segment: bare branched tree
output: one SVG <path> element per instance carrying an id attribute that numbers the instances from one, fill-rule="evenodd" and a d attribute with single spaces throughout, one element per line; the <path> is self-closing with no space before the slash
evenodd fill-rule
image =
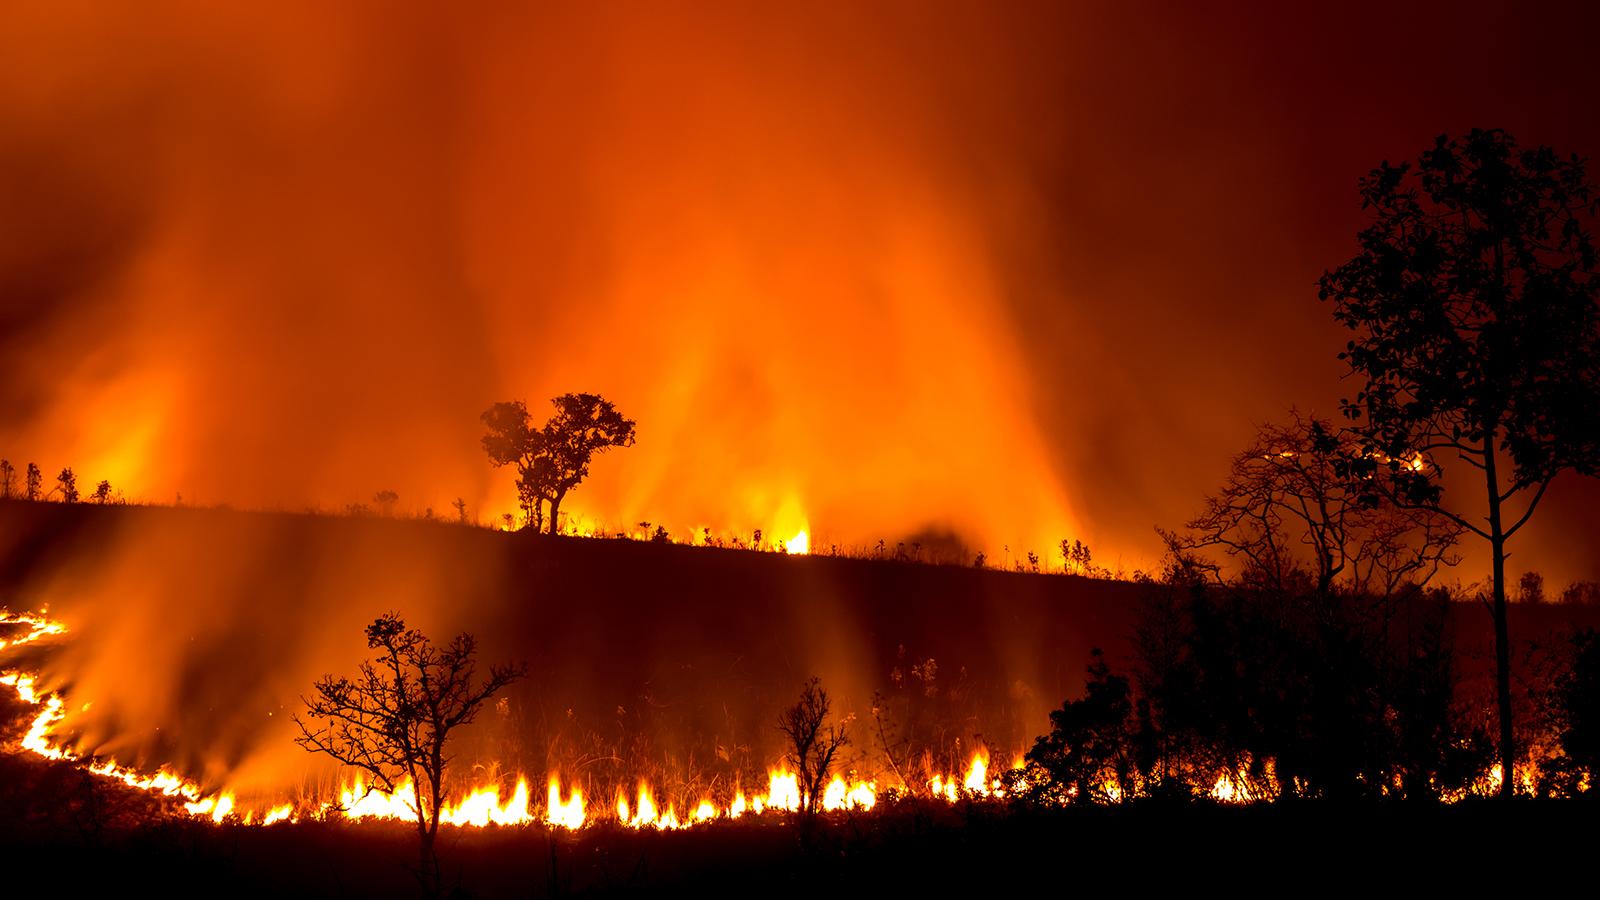
<path id="1" fill-rule="evenodd" d="M 487 679 L 476 680 L 475 639 L 464 632 L 442 647 L 436 646 L 417 629 L 408 629 L 396 613 L 387 613 L 366 628 L 368 646 L 378 652 L 373 660 L 361 662 L 356 679 L 326 675 L 315 683 L 316 697 L 304 700 L 308 718 L 293 717 L 302 734 L 295 740 L 308 751 L 324 753 L 371 776 L 373 787 L 392 794 L 408 782 L 415 788 L 415 812 L 420 848 L 420 878 L 426 891 L 436 894 L 441 883 L 435 844 L 446 775 L 451 759 L 447 752 L 448 737 L 456 728 L 471 723 L 486 700 L 526 672 L 522 665 L 491 665 Z"/>
<path id="2" fill-rule="evenodd" d="M 796 770 L 801 796 L 801 813 L 809 817 L 819 811 L 827 776 L 837 753 L 848 741 L 844 726 L 827 724 L 831 702 L 818 677 L 812 677 L 804 686 L 798 701 L 780 715 L 777 727 L 788 737 L 789 745 L 784 757 Z"/>
<path id="3" fill-rule="evenodd" d="M 1241 581 L 1251 586 L 1288 594 L 1303 586 L 1324 600 L 1339 586 L 1387 599 L 1407 584 L 1426 584 L 1442 565 L 1453 565 L 1458 558 L 1454 551 L 1463 529 L 1432 511 L 1372 502 L 1347 476 L 1347 462 L 1361 448 L 1350 435 L 1334 431 L 1326 421 L 1291 411 L 1289 423 L 1262 426 L 1253 445 L 1235 457 L 1229 476 L 1218 492 L 1206 498 L 1204 510 L 1187 524 L 1187 534 L 1163 534 L 1174 553 L 1198 560 L 1197 552 L 1216 548 L 1239 563 Z M 1220 579 L 1222 567 L 1204 562 L 1201 568 Z"/>

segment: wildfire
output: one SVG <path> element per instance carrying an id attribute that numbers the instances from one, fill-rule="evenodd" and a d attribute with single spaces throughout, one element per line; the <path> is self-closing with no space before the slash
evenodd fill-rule
<path id="1" fill-rule="evenodd" d="M 294 808 L 292 804 L 284 804 L 284 805 L 271 809 L 264 817 L 261 823 L 264 826 L 269 826 L 282 821 L 293 821 Z"/>
<path id="2" fill-rule="evenodd" d="M 547 809 L 546 820 L 547 824 L 575 830 L 581 828 L 585 821 L 585 812 L 582 792 L 574 788 L 568 801 L 562 803 L 559 779 L 552 773 L 548 783 Z"/>
<path id="3" fill-rule="evenodd" d="M 669 830 L 684 827 L 678 820 L 673 807 L 669 804 L 665 812 L 658 812 L 652 791 L 648 785 L 640 784 L 638 788 L 637 805 L 630 817 L 630 810 L 625 798 L 619 795 L 617 802 L 617 822 L 625 827 L 637 829 L 650 828 Z"/>
<path id="4" fill-rule="evenodd" d="M 809 552 L 810 543 L 807 531 L 802 530 L 784 543 L 786 551 L 791 554 L 805 554 Z"/>
<path id="5" fill-rule="evenodd" d="M 81 762 L 92 773 L 117 780 L 132 788 L 179 798 L 188 814 L 220 823 L 230 819 L 249 826 L 299 821 L 303 815 L 318 817 L 338 816 L 354 821 L 366 819 L 414 820 L 418 802 L 415 785 L 407 779 L 387 793 L 358 776 L 340 790 L 337 801 L 302 810 L 289 803 L 275 806 L 258 815 L 255 810 L 240 812 L 235 794 L 229 790 L 207 795 L 194 782 L 164 770 L 148 775 L 107 762 L 81 758 L 49 740 L 51 729 L 64 718 L 64 700 L 57 694 L 40 694 L 35 688 L 35 677 L 11 671 L 0 675 L 0 685 L 10 686 L 24 702 L 43 707 L 20 743 L 21 748 L 49 759 L 66 759 Z M 796 812 L 803 806 L 799 774 L 782 767 L 769 769 L 767 791 L 750 795 L 739 789 L 724 809 L 705 797 L 682 819 L 671 801 L 661 810 L 651 785 L 640 783 L 633 806 L 620 794 L 616 801 L 616 825 L 634 829 L 676 830 L 725 818 L 733 819 L 770 812 Z M 518 777 L 510 797 L 502 803 L 499 785 L 476 787 L 454 802 L 440 805 L 440 822 L 458 827 L 527 825 L 535 822 L 527 779 Z M 988 779 L 988 755 L 981 750 L 974 754 L 964 779 L 935 776 L 929 784 L 932 796 L 952 802 L 965 797 L 992 797 L 1001 795 L 999 779 Z M 877 782 L 835 775 L 823 790 L 818 806 L 825 812 L 872 809 L 878 802 Z M 544 824 L 576 831 L 590 823 L 581 789 L 574 787 L 564 800 L 559 775 L 549 774 Z M 65 628 L 58 623 L 29 619 L 36 635 L 65 633 Z M 16 616 L 3 621 L 25 621 Z"/>
<path id="6" fill-rule="evenodd" d="M 987 751 L 981 748 L 974 752 L 964 777 L 959 778 L 954 774 L 944 775 L 934 774 L 927 783 L 929 792 L 933 797 L 954 803 L 966 796 L 981 798 L 998 798 L 1004 795 L 1003 783 L 999 777 L 990 779 L 988 771 L 990 759 Z M 1023 763 L 1020 757 L 1012 768 L 1022 768 Z"/>
<path id="7" fill-rule="evenodd" d="M 454 826 L 521 825 L 535 821 L 530 811 L 530 791 L 526 780 L 519 778 L 510 797 L 502 804 L 498 785 L 490 785 L 476 788 L 454 803 L 441 804 L 439 811 L 440 822 Z M 402 781 L 390 793 L 366 784 L 365 778 L 357 777 L 353 784 L 341 790 L 338 804 L 326 806 L 317 811 L 324 816 L 331 813 L 357 820 L 369 818 L 380 819 L 415 820 L 418 801 L 415 785 L 409 780 Z M 581 798 L 577 798 L 578 813 L 581 822 Z M 559 792 L 553 784 L 551 790 Z"/>
<path id="8" fill-rule="evenodd" d="M 44 617 L 44 615 L 14 614 L 0 607 L 0 625 L 25 625 L 29 627 L 29 631 L 20 637 L 9 640 L 0 639 L 0 651 L 32 642 L 48 636 L 64 634 L 66 629 L 64 624 Z"/>
<path id="9" fill-rule="evenodd" d="M 35 673 L 0 671 L 0 686 L 9 687 L 22 702 L 39 708 L 17 747 L 40 757 L 77 763 L 87 771 L 138 790 L 175 798 L 190 815 L 217 823 L 265 826 L 311 818 L 415 820 L 418 800 L 415 784 L 404 780 L 387 793 L 357 776 L 340 790 L 336 802 L 283 804 L 260 809 L 241 809 L 233 790 L 206 792 L 197 783 L 163 768 L 152 774 L 123 767 L 113 761 L 81 756 L 52 739 L 53 729 L 66 718 L 66 701 L 59 692 L 40 691 Z M 565 793 L 558 772 L 549 773 L 543 815 L 535 814 L 528 779 L 517 776 L 509 796 L 502 800 L 503 783 L 483 784 L 439 806 L 440 823 L 458 827 L 523 826 L 536 823 L 573 830 L 605 822 L 631 829 L 674 830 L 753 815 L 796 812 L 804 806 L 799 774 L 781 766 L 769 769 L 765 792 L 749 793 L 737 787 L 724 806 L 705 796 L 681 808 L 670 799 L 663 806 L 655 786 L 639 782 L 633 802 L 619 792 L 612 820 L 588 814 L 583 791 L 575 785 Z M 945 803 L 1003 798 L 1003 780 L 992 773 L 987 750 L 974 751 L 964 774 L 934 774 L 926 783 L 928 795 Z M 1247 758 L 1235 769 L 1218 772 L 1210 793 L 1220 803 L 1250 803 L 1274 799 L 1277 783 L 1272 759 L 1264 759 L 1258 768 Z M 824 813 L 873 809 L 881 800 L 877 782 L 851 776 L 833 775 L 816 802 Z M 65 625 L 41 615 L 12 614 L 0 608 L 0 624 L 25 625 L 27 632 L 0 645 L 4 649 L 67 633 Z M 1497 793 L 1502 776 L 1497 764 L 1467 789 L 1445 797 L 1447 801 Z M 1535 768 L 1518 766 L 1518 791 L 1533 794 L 1537 780 Z M 1114 802 L 1122 791 L 1106 791 Z M 1019 756 L 1011 768 L 1023 767 Z"/>

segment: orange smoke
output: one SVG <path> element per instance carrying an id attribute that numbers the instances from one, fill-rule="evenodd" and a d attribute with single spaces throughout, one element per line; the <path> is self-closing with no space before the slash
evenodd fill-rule
<path id="1" fill-rule="evenodd" d="M 644 7 L 603 21 L 556 11 L 330 13 L 322 6 L 267 13 L 180 3 L 170 16 L 50 5 L 23 12 L 0 46 L 27 76 L 0 88 L 0 123 L 29 137 L 19 153 L 52 176 L 20 190 L 24 218 L 49 216 L 70 193 L 78 226 L 32 231 L 0 278 L 41 295 L 7 389 L 37 401 L 0 415 L 3 454 L 41 462 L 48 476 L 70 464 L 90 486 L 106 477 L 133 498 L 337 510 L 392 488 L 404 512 L 445 514 L 458 495 L 482 521 L 516 508 L 510 476 L 490 469 L 478 446 L 477 413 L 496 400 L 598 390 L 641 424 L 638 446 L 605 459 L 565 507 L 575 528 L 616 532 L 648 519 L 684 539 L 695 529 L 860 547 L 925 531 L 954 532 L 998 561 L 1002 544 L 1045 551 L 1063 536 L 1085 537 L 1053 450 L 1034 417 L 1035 395 L 1008 302 L 1007 274 L 990 248 L 988 188 L 962 177 L 919 80 L 886 67 L 860 36 L 838 47 L 837 66 L 813 67 L 809 48 L 858 16 L 842 10 L 796 24 L 735 7 L 712 20 Z M 88 273 L 66 282 L 48 266 L 79 265 Z"/>

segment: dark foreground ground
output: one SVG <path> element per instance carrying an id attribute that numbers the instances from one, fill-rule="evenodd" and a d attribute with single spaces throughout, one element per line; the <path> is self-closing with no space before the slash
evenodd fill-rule
<path id="1" fill-rule="evenodd" d="M 814 830 L 770 818 L 732 822 L 676 833 L 632 832 L 604 826 L 573 834 L 534 827 L 444 830 L 440 848 L 448 886 L 461 897 L 636 896 L 1069 896 L 1166 893 L 1326 896 L 1330 891 L 1433 896 L 1503 884 L 1522 893 L 1550 886 L 1588 895 L 1600 808 L 1589 802 L 1476 802 L 1447 807 L 1390 805 L 1344 807 L 1316 804 L 1234 807 L 1148 803 L 1112 808 L 1030 810 L 985 803 L 950 806 L 904 803 L 863 815 L 833 817 Z M 414 896 L 414 835 L 399 824 L 307 823 L 256 828 L 150 816 L 148 800 L 116 793 L 66 767 L 11 756 L 0 761 L 0 896 L 317 897 L 349 898 Z"/>

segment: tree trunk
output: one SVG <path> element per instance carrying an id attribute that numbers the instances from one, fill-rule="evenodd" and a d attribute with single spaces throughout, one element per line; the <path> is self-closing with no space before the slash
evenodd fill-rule
<path id="1" fill-rule="evenodd" d="M 433 898 L 440 896 L 440 874 L 434 847 L 434 834 L 430 833 L 426 826 L 419 823 L 419 868 L 418 875 L 425 897 Z"/>
<path id="2" fill-rule="evenodd" d="M 549 534 L 558 534 L 558 516 L 559 506 L 564 496 L 564 491 L 552 495 L 550 499 Z"/>
<path id="3" fill-rule="evenodd" d="M 1488 492 L 1493 594 L 1492 611 L 1495 633 L 1496 681 L 1496 696 L 1499 724 L 1499 750 L 1502 779 L 1499 794 L 1500 798 L 1512 798 L 1515 787 L 1515 750 L 1511 688 L 1511 672 L 1507 598 L 1505 587 L 1505 537 L 1503 526 L 1494 447 L 1494 432 L 1490 431 L 1485 443 L 1485 472 Z"/>

